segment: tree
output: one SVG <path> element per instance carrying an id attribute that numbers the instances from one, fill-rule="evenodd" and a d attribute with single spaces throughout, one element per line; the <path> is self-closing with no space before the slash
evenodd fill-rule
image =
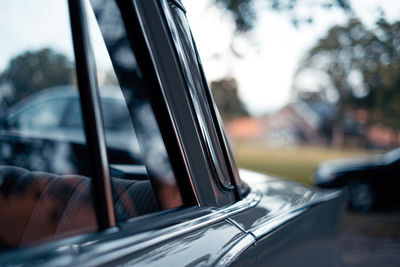
<path id="1" fill-rule="evenodd" d="M 365 109 L 368 113 L 368 123 L 372 124 L 379 123 L 398 131 L 400 130 L 400 124 L 396 118 L 400 115 L 400 52 L 398 48 L 400 44 L 400 21 L 391 24 L 382 19 L 377 22 L 375 30 L 368 30 L 359 20 L 351 19 L 346 26 L 336 26 L 330 29 L 327 35 L 319 40 L 316 45 L 309 52 L 298 69 L 294 82 L 294 90 L 297 95 L 302 91 L 310 89 L 316 91 L 325 98 L 337 104 L 337 112 L 335 118 L 333 139 L 337 146 L 342 143 L 345 118 L 346 114 L 357 109 Z M 304 82 L 307 76 L 313 81 Z"/>
<path id="2" fill-rule="evenodd" d="M 64 55 L 60 54 L 49 48 L 45 48 L 37 51 L 28 51 L 16 56 L 10 60 L 8 65 L 4 72 L 0 74 L 0 84 L 7 84 L 11 89 L 11 93 L 5 100 L 8 105 L 12 104 L 20 100 L 25 96 L 29 95 L 43 89 L 59 85 L 70 84 L 73 79 L 74 72 L 72 62 Z"/>
<path id="3" fill-rule="evenodd" d="M 221 114 L 221 116 L 224 121 L 231 120 L 235 118 L 250 115 L 244 105 L 239 98 L 238 93 L 238 88 L 237 84 L 236 79 L 229 77 L 219 80 L 211 82 L 211 87 L 215 102 Z"/>
<path id="4" fill-rule="evenodd" d="M 257 19 L 258 8 L 256 6 L 257 3 L 264 3 L 266 7 L 279 12 L 287 12 L 293 24 L 296 26 L 300 23 L 304 22 L 311 23 L 313 19 L 312 20 L 312 13 L 304 15 L 304 10 L 301 12 L 297 12 L 298 7 L 301 6 L 307 5 L 308 8 L 318 6 L 326 9 L 335 8 L 339 8 L 347 12 L 352 12 L 350 0 L 318 0 L 314 1 L 302 0 L 264 0 L 260 1 L 254 0 L 212 0 L 222 8 L 228 10 L 232 15 L 238 32 L 246 32 L 252 29 Z"/>

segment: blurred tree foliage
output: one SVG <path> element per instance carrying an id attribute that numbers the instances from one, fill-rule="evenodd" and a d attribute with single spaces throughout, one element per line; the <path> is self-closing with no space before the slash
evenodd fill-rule
<path id="1" fill-rule="evenodd" d="M 74 67 L 71 61 L 64 55 L 60 54 L 49 48 L 45 48 L 37 51 L 28 51 L 16 56 L 10 60 L 8 66 L 0 75 L 0 84 L 9 88 L 11 88 L 9 95 L 2 99 L 9 105 L 11 105 L 25 97 L 43 89 L 59 85 L 70 84 L 74 78 Z"/>
<path id="2" fill-rule="evenodd" d="M 248 116 L 249 114 L 246 108 L 239 98 L 238 93 L 238 88 L 237 83 L 235 79 L 230 77 L 227 77 L 220 80 L 214 81 L 211 84 L 212 93 L 217 106 L 223 120 L 228 121 L 238 117 Z"/>
<path id="3" fill-rule="evenodd" d="M 257 15 L 258 9 L 261 4 L 265 7 L 275 11 L 283 12 L 287 12 L 288 18 L 289 16 L 292 22 L 296 27 L 300 23 L 310 23 L 313 21 L 312 14 L 304 14 L 304 10 L 299 11 L 300 6 L 306 6 L 306 10 L 315 6 L 327 9 L 337 7 L 347 12 L 352 12 L 350 0 L 312 0 L 314 1 L 306 0 L 213 0 L 218 5 L 224 9 L 228 10 L 232 15 L 238 32 L 246 32 L 252 29 L 257 19 Z"/>
<path id="4" fill-rule="evenodd" d="M 387 126 L 396 131 L 400 131 L 400 122 L 398 118 L 400 114 L 400 22 L 390 23 L 382 19 L 377 22 L 375 29 L 369 30 L 359 21 L 351 18 L 346 26 L 336 26 L 330 29 L 327 35 L 319 40 L 315 46 L 309 52 L 298 69 L 294 82 L 294 90 L 298 92 L 304 90 L 315 90 L 326 99 L 335 102 L 338 109 L 335 117 L 334 130 L 334 142 L 339 145 L 343 136 L 343 129 L 347 113 L 360 109 L 367 111 L 369 124 L 374 124 L 378 123 Z M 305 83 L 303 78 L 307 76 L 314 81 Z M 307 88 L 308 85 L 315 88 Z"/>

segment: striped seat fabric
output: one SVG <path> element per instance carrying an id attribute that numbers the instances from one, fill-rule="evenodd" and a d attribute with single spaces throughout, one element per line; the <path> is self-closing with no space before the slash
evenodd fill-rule
<path id="1" fill-rule="evenodd" d="M 96 231 L 97 225 L 94 209 L 90 192 L 90 178 L 78 175 L 58 175 L 42 172 L 33 172 L 13 166 L 0 166 L 0 249 L 3 250 L 30 245 L 64 237 Z M 114 188 L 114 202 L 117 220 L 122 220 L 157 211 L 157 205 L 149 181 L 124 180 L 112 177 L 112 184 Z"/>

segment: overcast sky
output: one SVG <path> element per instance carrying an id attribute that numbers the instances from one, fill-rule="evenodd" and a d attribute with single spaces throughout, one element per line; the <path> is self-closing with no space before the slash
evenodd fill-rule
<path id="1" fill-rule="evenodd" d="M 242 38 L 235 42 L 235 49 L 241 53 L 242 58 L 235 58 L 228 52 L 233 30 L 232 21 L 227 14 L 210 5 L 210 0 L 183 0 L 192 29 L 208 79 L 213 80 L 229 75 L 233 76 L 238 80 L 240 96 L 250 111 L 256 115 L 275 111 L 289 102 L 293 76 L 300 60 L 319 38 L 323 37 L 331 26 L 338 24 L 346 24 L 347 18 L 341 10 L 321 10 L 313 15 L 314 23 L 310 25 L 304 25 L 298 28 L 294 28 L 289 19 L 282 14 L 270 11 L 264 8 L 260 13 L 258 23 L 248 39 Z M 373 23 L 380 12 L 375 8 L 377 1 L 381 4 L 387 17 L 391 20 L 396 20 L 400 18 L 400 0 L 358 0 L 353 2 L 353 7 L 358 15 L 367 26 L 373 27 Z"/>
<path id="2" fill-rule="evenodd" d="M 0 19 L 0 34 L 1 38 L 0 45 L 0 72 L 6 67 L 10 58 L 21 53 L 23 51 L 40 49 L 44 47 L 49 47 L 68 55 L 71 59 L 73 54 L 70 31 L 67 1 L 43 0 L 39 1 L 17 0 L 1 0 Z"/>

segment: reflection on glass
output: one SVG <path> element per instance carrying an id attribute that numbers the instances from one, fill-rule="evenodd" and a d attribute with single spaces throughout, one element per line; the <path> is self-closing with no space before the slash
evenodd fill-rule
<path id="1" fill-rule="evenodd" d="M 171 10 L 179 39 L 178 50 L 180 54 L 181 63 L 183 67 L 187 83 L 189 87 L 189 91 L 193 105 L 196 111 L 199 123 L 202 129 L 203 137 L 207 145 L 206 148 L 208 151 L 213 162 L 212 163 L 219 181 L 227 189 L 232 189 L 231 176 L 227 167 L 227 160 L 225 157 L 218 134 L 218 131 L 213 120 L 209 119 L 213 117 L 213 112 L 210 106 L 213 104 L 209 102 L 209 98 L 206 94 L 206 89 L 205 84 L 199 64 L 197 56 L 195 52 L 196 50 L 192 38 L 191 32 L 184 12 L 180 9 L 172 5 Z"/>
<path id="2" fill-rule="evenodd" d="M 113 184 L 114 198 L 119 201 L 124 199 L 124 205 L 115 204 L 116 215 L 118 221 L 155 211 L 159 209 L 167 209 L 182 206 L 182 201 L 164 144 L 143 81 L 142 76 L 137 64 L 136 59 L 125 33 L 125 28 L 120 16 L 120 11 L 114 1 L 91 1 L 94 12 L 88 7 L 88 16 L 91 39 L 93 44 L 101 93 L 104 94 L 102 87 L 114 85 L 113 95 L 121 99 L 120 106 L 124 108 L 119 111 L 114 111 L 105 107 L 103 102 L 103 112 L 106 138 L 111 140 L 111 132 L 107 129 L 112 125 L 107 125 L 108 117 L 120 113 L 121 118 L 127 119 L 129 123 L 113 121 L 114 128 L 124 127 L 126 135 L 119 138 L 124 147 L 134 146 L 140 154 L 136 154 L 140 160 L 135 163 L 126 163 L 122 161 L 111 161 L 110 172 L 113 177 Z M 107 147 L 111 148 L 112 142 L 107 142 Z"/>
<path id="3" fill-rule="evenodd" d="M 0 34 L 1 38 L 0 51 L 0 250 L 32 245 L 48 240 L 95 231 L 97 224 L 91 198 L 89 161 L 84 136 L 65 129 L 63 125 L 70 103 L 72 93 L 79 102 L 74 84 L 76 80 L 71 35 L 69 27 L 67 1 L 45 1 L 39 3 L 30 1 L 5 1 L 0 12 L 1 19 L 7 19 L 6 23 L 0 23 Z"/>

